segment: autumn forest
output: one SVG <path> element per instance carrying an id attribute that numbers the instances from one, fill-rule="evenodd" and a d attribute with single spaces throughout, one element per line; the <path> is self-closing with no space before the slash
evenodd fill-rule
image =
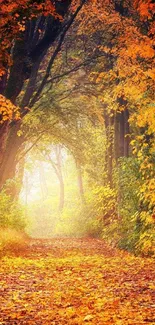
<path id="1" fill-rule="evenodd" d="M 154 42 L 155 26 L 154 16 L 155 5 L 153 0 L 35 0 L 1 0 L 0 39 L 0 285 L 0 325 L 78 325 L 82 324 L 117 325 L 136 325 L 155 324 L 154 310 L 155 246 L 155 94 L 155 46 Z"/>

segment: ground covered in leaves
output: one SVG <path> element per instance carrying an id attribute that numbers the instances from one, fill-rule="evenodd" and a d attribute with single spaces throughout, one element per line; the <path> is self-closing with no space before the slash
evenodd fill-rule
<path id="1" fill-rule="evenodd" d="M 41 325 L 93 324 L 102 325 L 108 325 L 112 324 L 121 325 L 126 325 L 130 324 L 134 325 L 155 324 L 155 287 L 153 281 L 155 278 L 155 264 L 152 259 L 135 257 L 127 253 L 108 247 L 103 241 L 92 239 L 53 239 L 51 240 L 33 240 L 24 255 L 3 257 L 0 261 L 0 324 L 7 325 L 28 325 L 32 324 Z"/>

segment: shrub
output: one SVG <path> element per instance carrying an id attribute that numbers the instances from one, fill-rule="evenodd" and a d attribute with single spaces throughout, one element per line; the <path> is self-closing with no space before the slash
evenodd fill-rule
<path id="1" fill-rule="evenodd" d="M 7 195 L 4 190 L 3 192 L 0 192 L 0 228 L 10 228 L 18 230 L 24 230 L 26 226 L 26 219 L 25 221 L 23 210 L 21 205 L 16 201 L 11 198 L 11 196 Z"/>
<path id="2" fill-rule="evenodd" d="M 144 181 L 141 177 L 140 172 L 140 166 L 139 161 L 135 158 L 120 158 L 119 168 L 116 174 L 117 181 L 118 195 L 118 212 L 119 216 L 118 222 L 115 230 L 118 235 L 118 245 L 119 247 L 133 252 L 137 255 L 141 254 L 147 256 L 154 254 L 154 243 L 155 238 L 154 233 L 154 219 L 152 218 L 152 214 L 151 198 L 149 204 L 143 199 L 145 198 L 140 196 L 143 194 L 143 187 Z M 145 192 L 145 197 L 149 193 L 146 187 Z"/>
<path id="3" fill-rule="evenodd" d="M 155 237 L 154 224 L 154 220 L 149 212 L 143 211 L 139 212 L 141 213 L 137 213 L 137 237 L 134 248 L 135 248 L 135 253 L 137 254 L 141 254 L 145 256 L 150 256 L 155 254 Z"/>

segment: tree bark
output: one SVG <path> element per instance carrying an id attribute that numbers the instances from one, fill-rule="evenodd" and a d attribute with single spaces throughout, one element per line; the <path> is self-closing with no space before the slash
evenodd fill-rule
<path id="1" fill-rule="evenodd" d="M 59 201 L 59 211 L 62 211 L 64 207 L 64 184 L 62 170 L 62 160 L 61 147 L 62 146 L 58 145 L 55 147 L 55 151 L 57 163 L 56 167 L 57 169 L 57 174 L 59 181 L 60 186 Z"/>
<path id="2" fill-rule="evenodd" d="M 9 99 L 14 103 L 22 88 L 25 80 L 26 75 L 25 77 L 26 72 L 24 68 L 25 67 L 25 63 L 27 59 L 27 52 L 25 39 L 24 38 L 20 40 L 17 40 L 14 46 L 13 51 L 13 57 L 12 55 L 13 64 L 11 67 L 8 80 L 4 94 Z"/>
<path id="3" fill-rule="evenodd" d="M 0 171 L 0 188 L 2 188 L 8 179 L 13 179 L 15 176 L 16 172 L 17 156 L 19 149 L 21 146 L 24 140 L 23 137 L 19 137 L 17 134 L 17 133 L 20 128 L 20 123 L 18 120 L 18 124 L 15 124 L 9 131 L 6 142 L 6 149 L 4 153 L 3 154 L 3 158 L 1 162 Z M 10 193 L 11 194 L 14 196 L 16 193 L 15 183 Z"/>
<path id="4" fill-rule="evenodd" d="M 130 140 L 129 136 L 130 134 L 129 119 L 129 113 L 128 109 L 125 109 L 124 113 L 125 119 L 125 131 L 124 146 L 124 156 L 127 157 L 129 156 L 129 146 Z"/>
<path id="5" fill-rule="evenodd" d="M 119 139 L 120 143 L 120 151 L 119 155 L 120 157 L 124 157 L 124 146 L 125 130 L 125 125 L 124 116 L 124 112 L 123 110 L 120 114 L 120 141 Z"/>
<path id="6" fill-rule="evenodd" d="M 6 121 L 1 125 L 0 126 L 0 165 L 1 165 L 3 158 L 4 153 L 5 151 L 7 139 L 9 128 L 9 123 L 10 122 Z"/>
<path id="7" fill-rule="evenodd" d="M 64 207 L 64 183 L 62 175 L 63 174 L 59 175 L 59 180 L 60 188 L 59 203 L 59 211 L 62 211 Z"/>

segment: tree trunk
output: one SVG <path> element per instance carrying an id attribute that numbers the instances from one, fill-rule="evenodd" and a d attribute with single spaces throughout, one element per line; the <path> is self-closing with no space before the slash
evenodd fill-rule
<path id="1" fill-rule="evenodd" d="M 57 174 L 59 181 L 60 186 L 59 201 L 59 211 L 62 211 L 64 207 L 64 184 L 62 170 L 62 160 L 61 147 L 62 146 L 58 145 L 55 147 L 55 151 L 57 163 Z"/>
<path id="2" fill-rule="evenodd" d="M 26 43 L 24 39 L 22 40 L 20 40 L 16 41 L 16 42 L 13 49 L 13 58 L 12 56 L 13 63 L 12 67 L 11 67 L 9 76 L 5 91 L 4 93 L 6 97 L 12 101 L 14 103 L 22 88 L 25 80 L 26 75 L 25 77 L 26 72 L 24 68 L 27 56 Z"/>
<path id="3" fill-rule="evenodd" d="M 62 160 L 61 151 L 61 147 L 60 145 L 56 145 L 54 149 L 56 160 L 56 162 L 54 162 L 51 158 L 49 154 L 48 156 L 48 160 L 52 166 L 58 178 L 60 187 L 58 188 L 60 189 L 59 194 L 59 211 L 61 212 L 63 210 L 64 206 L 64 194 L 65 196 L 64 189 L 64 183 L 62 169 Z"/>
<path id="4" fill-rule="evenodd" d="M 44 170 L 43 165 L 42 163 L 39 164 L 39 168 L 40 184 L 42 196 L 43 201 L 45 200 L 48 194 L 48 191 L 46 181 L 45 174 Z"/>
<path id="5" fill-rule="evenodd" d="M 84 204 L 85 202 L 84 192 L 83 181 L 81 166 L 79 161 L 77 159 L 76 161 L 77 175 L 78 185 L 80 198 L 82 203 Z"/>
<path id="6" fill-rule="evenodd" d="M 0 94 L 4 94 L 5 88 L 6 88 L 7 78 L 7 71 L 2 77 L 1 75 L 0 82 Z"/>
<path id="7" fill-rule="evenodd" d="M 15 124 L 9 131 L 9 133 L 7 139 L 5 140 L 6 142 L 6 148 L 1 161 L 0 170 L 0 188 L 2 188 L 6 182 L 7 180 L 12 179 L 14 178 L 16 174 L 17 156 L 17 155 L 22 144 L 24 140 L 23 137 L 19 137 L 17 134 L 17 133 L 20 128 L 20 122 L 17 123 L 19 124 Z M 14 197 L 16 194 L 16 188 L 15 183 L 10 189 L 10 195 L 11 193 Z"/>
<path id="8" fill-rule="evenodd" d="M 119 156 L 119 113 L 116 112 L 114 118 L 114 157 L 116 165 L 117 165 L 118 160 Z"/>
<path id="9" fill-rule="evenodd" d="M 17 155 L 20 145 L 22 145 L 24 141 L 24 138 L 17 135 L 17 133 L 20 129 L 21 121 L 15 121 L 13 125 L 9 125 L 9 122 L 5 122 L 1 127 L 0 138 L 0 147 L 1 151 L 0 158 L 0 189 L 4 185 L 7 180 L 15 176 L 15 172 L 17 159 L 16 155 Z M 37 75 L 41 60 L 40 56 L 38 60 L 32 70 L 28 85 L 25 92 L 21 105 L 21 117 L 25 115 L 27 112 L 24 107 L 28 105 L 34 90 L 35 83 Z M 21 89 L 22 85 L 21 79 L 19 83 L 15 81 L 13 83 L 14 79 L 18 79 L 16 74 L 18 74 L 18 65 L 15 64 L 14 68 L 10 77 L 8 84 L 7 92 L 7 96 L 11 98 L 14 102 Z M 19 62 L 20 70 L 23 63 L 24 62 Z M 21 78 L 23 79 L 23 75 Z M 10 85 L 14 84 L 14 86 Z"/>
<path id="10" fill-rule="evenodd" d="M 59 175 L 59 181 L 60 187 L 59 202 L 59 211 L 62 211 L 64 207 L 64 183 L 62 175 L 63 174 Z"/>
<path id="11" fill-rule="evenodd" d="M 16 194 L 15 198 L 18 199 L 20 193 L 22 188 L 24 175 L 25 159 L 25 157 L 23 158 L 17 163 L 16 170 L 16 179 L 17 183 L 16 190 Z"/>
<path id="12" fill-rule="evenodd" d="M 0 165 L 1 165 L 3 158 L 4 153 L 5 151 L 7 139 L 9 128 L 9 123 L 10 122 L 6 121 L 1 125 L 0 126 Z"/>
<path id="13" fill-rule="evenodd" d="M 125 130 L 124 116 L 124 112 L 123 110 L 120 114 L 120 152 L 119 156 L 122 157 L 124 157 L 124 146 Z"/>
<path id="14" fill-rule="evenodd" d="M 125 109 L 124 113 L 125 119 L 125 131 L 124 146 L 124 156 L 127 157 L 129 156 L 129 145 L 130 141 L 129 134 L 130 134 L 129 121 L 128 122 L 129 118 L 129 113 L 128 109 Z"/>

